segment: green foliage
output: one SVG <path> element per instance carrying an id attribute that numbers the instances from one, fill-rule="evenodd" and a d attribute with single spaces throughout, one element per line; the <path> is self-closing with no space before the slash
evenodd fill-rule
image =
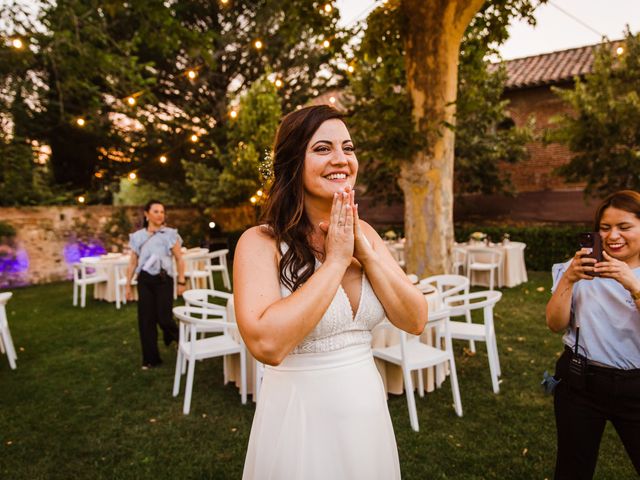
<path id="1" fill-rule="evenodd" d="M 127 214 L 127 208 L 114 208 L 112 211 L 112 215 L 104 227 L 104 232 L 105 236 L 108 236 L 108 244 L 111 248 L 115 247 L 117 251 L 123 251 L 124 248 L 128 246 L 129 240 L 129 234 L 133 231 L 133 227 L 128 215 Z"/>
<path id="2" fill-rule="evenodd" d="M 525 156 L 525 144 L 531 136 L 527 128 L 515 128 L 508 120 L 506 111 L 507 103 L 501 100 L 505 75 L 502 70 L 490 71 L 485 56 L 494 52 L 493 48 L 508 37 L 506 27 L 512 19 L 523 18 L 533 23 L 534 2 L 527 0 L 495 0 L 487 3 L 470 24 L 461 47 L 456 122 L 456 133 L 455 156 L 455 178 L 458 194 L 477 192 L 491 193 L 505 191 L 509 186 L 508 179 L 501 176 L 498 167 L 499 161 L 516 162 Z M 403 197 L 397 182 L 401 162 L 409 160 L 414 152 L 424 147 L 424 140 L 415 136 L 411 115 L 411 100 L 407 90 L 404 57 L 402 12 L 396 3 L 389 2 L 373 11 L 367 19 L 367 27 L 361 44 L 356 54 L 356 72 L 349 82 L 353 98 L 351 125 L 362 152 L 358 155 L 363 167 L 361 177 L 369 189 L 376 192 L 376 197 L 389 202 Z"/>
<path id="3" fill-rule="evenodd" d="M 550 271 L 552 264 L 563 262 L 573 257 L 578 249 L 578 234 L 592 229 L 591 225 L 538 225 L 532 226 L 484 225 L 460 224 L 455 226 L 455 237 L 458 242 L 466 242 L 472 232 L 479 231 L 486 233 L 492 241 L 499 242 L 505 233 L 509 234 L 511 241 L 518 241 L 526 243 L 525 262 L 528 270 L 545 271 Z"/>
<path id="4" fill-rule="evenodd" d="M 622 189 L 640 190 L 640 34 L 633 34 L 627 29 L 623 45 L 624 53 L 616 56 L 610 43 L 604 43 L 596 50 L 593 71 L 582 80 L 577 79 L 573 90 L 553 89 L 574 111 L 556 118 L 557 127 L 548 132 L 547 140 L 565 143 L 574 154 L 569 162 L 557 171 L 571 182 L 587 181 L 585 193 L 603 195 Z"/>
<path id="5" fill-rule="evenodd" d="M 217 151 L 217 155 L 201 162 L 183 162 L 187 177 L 187 183 L 194 190 L 195 195 L 192 201 L 197 204 L 212 207 L 223 205 L 230 206 L 246 203 L 251 196 L 264 185 L 260 172 L 260 166 L 271 149 L 273 140 L 282 112 L 276 86 L 264 76 L 252 84 L 246 93 L 239 99 L 238 116 L 229 129 L 226 148 Z"/>
<path id="6" fill-rule="evenodd" d="M 156 199 L 169 206 L 176 206 L 188 204 L 188 196 L 184 194 L 184 188 L 181 190 L 165 182 L 151 182 L 147 180 L 138 178 L 134 180 L 124 178 L 119 181 L 118 193 L 114 194 L 113 200 L 113 204 L 117 206 L 138 206 L 143 205 L 152 198 Z"/>
<path id="7" fill-rule="evenodd" d="M 231 97 L 244 91 L 269 71 L 284 82 L 276 97 L 286 111 L 306 102 L 319 88 L 338 80 L 319 77 L 317 72 L 331 70 L 332 58 L 340 53 L 347 38 L 337 27 L 338 9 L 326 12 L 313 2 L 281 0 L 219 2 L 146 0 L 115 2 L 107 0 L 43 1 L 37 6 L 14 1 L 0 11 L 0 22 L 7 27 L 6 35 L 20 35 L 28 46 L 21 51 L 0 45 L 0 118 L 13 123 L 23 138 L 52 146 L 51 169 L 54 183 L 85 194 L 90 202 L 109 202 L 122 177 L 133 170 L 142 179 L 158 186 L 165 184 L 192 197 L 185 185 L 184 162 L 195 163 L 205 159 L 218 176 L 227 165 L 218 163 L 217 151 L 228 146 L 235 127 L 229 116 Z M 20 115 L 7 108 L 18 97 L 31 99 Z M 131 107 L 125 99 L 134 96 L 137 104 Z M 262 39 L 262 49 L 254 48 L 255 39 Z M 325 48 L 321 42 L 330 37 L 332 46 Z M 162 154 L 169 159 L 164 165 L 157 161 Z M 75 122 L 80 117 L 87 121 L 83 128 Z M 188 68 L 197 73 L 194 79 L 186 75 Z M 194 132 L 200 138 L 194 143 L 189 139 Z"/>
<path id="8" fill-rule="evenodd" d="M 16 235 L 16 231 L 14 227 L 10 224 L 6 222 L 2 221 L 0 221 L 0 237 L 13 237 Z"/>
<path id="9" fill-rule="evenodd" d="M 460 55 L 458 95 L 456 106 L 455 181 L 455 188 L 458 195 L 465 193 L 509 193 L 511 189 L 510 179 L 500 169 L 501 162 L 515 163 L 527 157 L 526 144 L 532 140 L 531 127 L 516 127 L 507 114 L 508 101 L 501 99 L 506 79 L 506 72 L 503 66 L 496 68 L 494 72 L 490 72 L 485 58 L 487 51 L 478 38 L 470 38 L 468 34 Z"/>

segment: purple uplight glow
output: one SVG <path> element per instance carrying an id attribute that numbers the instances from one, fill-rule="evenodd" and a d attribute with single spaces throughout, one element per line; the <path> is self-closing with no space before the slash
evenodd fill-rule
<path id="1" fill-rule="evenodd" d="M 90 240 L 88 244 L 79 240 L 74 240 L 67 243 L 64 248 L 63 253 L 65 260 L 67 264 L 72 264 L 80 261 L 81 258 L 86 257 L 98 256 L 106 253 L 106 250 L 99 240 Z"/>
<path id="2" fill-rule="evenodd" d="M 29 264 L 29 259 L 25 249 L 17 249 L 11 251 L 7 254 L 0 250 L 0 274 L 20 273 L 28 270 Z"/>

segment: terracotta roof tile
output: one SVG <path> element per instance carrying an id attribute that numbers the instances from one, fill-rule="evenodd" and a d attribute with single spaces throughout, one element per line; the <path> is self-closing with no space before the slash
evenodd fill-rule
<path id="1" fill-rule="evenodd" d="M 504 62 L 507 72 L 507 79 L 505 85 L 506 90 L 515 90 L 530 87 L 556 84 L 571 80 L 577 76 L 582 76 L 592 71 L 595 50 L 600 44 L 586 46 L 510 60 Z M 614 41 L 609 44 L 613 53 L 623 41 Z M 498 64 L 492 64 L 494 68 Z"/>

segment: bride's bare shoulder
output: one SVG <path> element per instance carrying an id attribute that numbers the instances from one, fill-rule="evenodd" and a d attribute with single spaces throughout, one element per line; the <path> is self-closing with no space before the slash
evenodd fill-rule
<path id="1" fill-rule="evenodd" d="M 244 253 L 251 254 L 251 256 L 258 255 L 262 255 L 268 252 L 275 254 L 277 250 L 276 247 L 275 239 L 269 227 L 264 225 L 259 225 L 247 229 L 241 236 L 238 242 L 237 249 L 238 253 Z"/>

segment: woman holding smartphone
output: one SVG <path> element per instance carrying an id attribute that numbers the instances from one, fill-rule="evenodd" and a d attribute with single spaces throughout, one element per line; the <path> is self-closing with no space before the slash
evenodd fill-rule
<path id="1" fill-rule="evenodd" d="M 571 260 L 563 264 L 554 265 L 552 295 L 546 309 L 547 324 L 553 332 L 564 332 L 565 351 L 557 362 L 555 378 L 561 379 L 554 392 L 554 402 L 558 444 L 555 479 L 588 479 L 593 477 L 601 439 L 607 420 L 612 422 L 638 474 L 640 468 L 640 193 L 629 190 L 616 192 L 605 198 L 596 211 L 595 228 L 602 240 L 602 262 L 588 256 L 591 252 L 585 248 L 579 250 Z"/>

